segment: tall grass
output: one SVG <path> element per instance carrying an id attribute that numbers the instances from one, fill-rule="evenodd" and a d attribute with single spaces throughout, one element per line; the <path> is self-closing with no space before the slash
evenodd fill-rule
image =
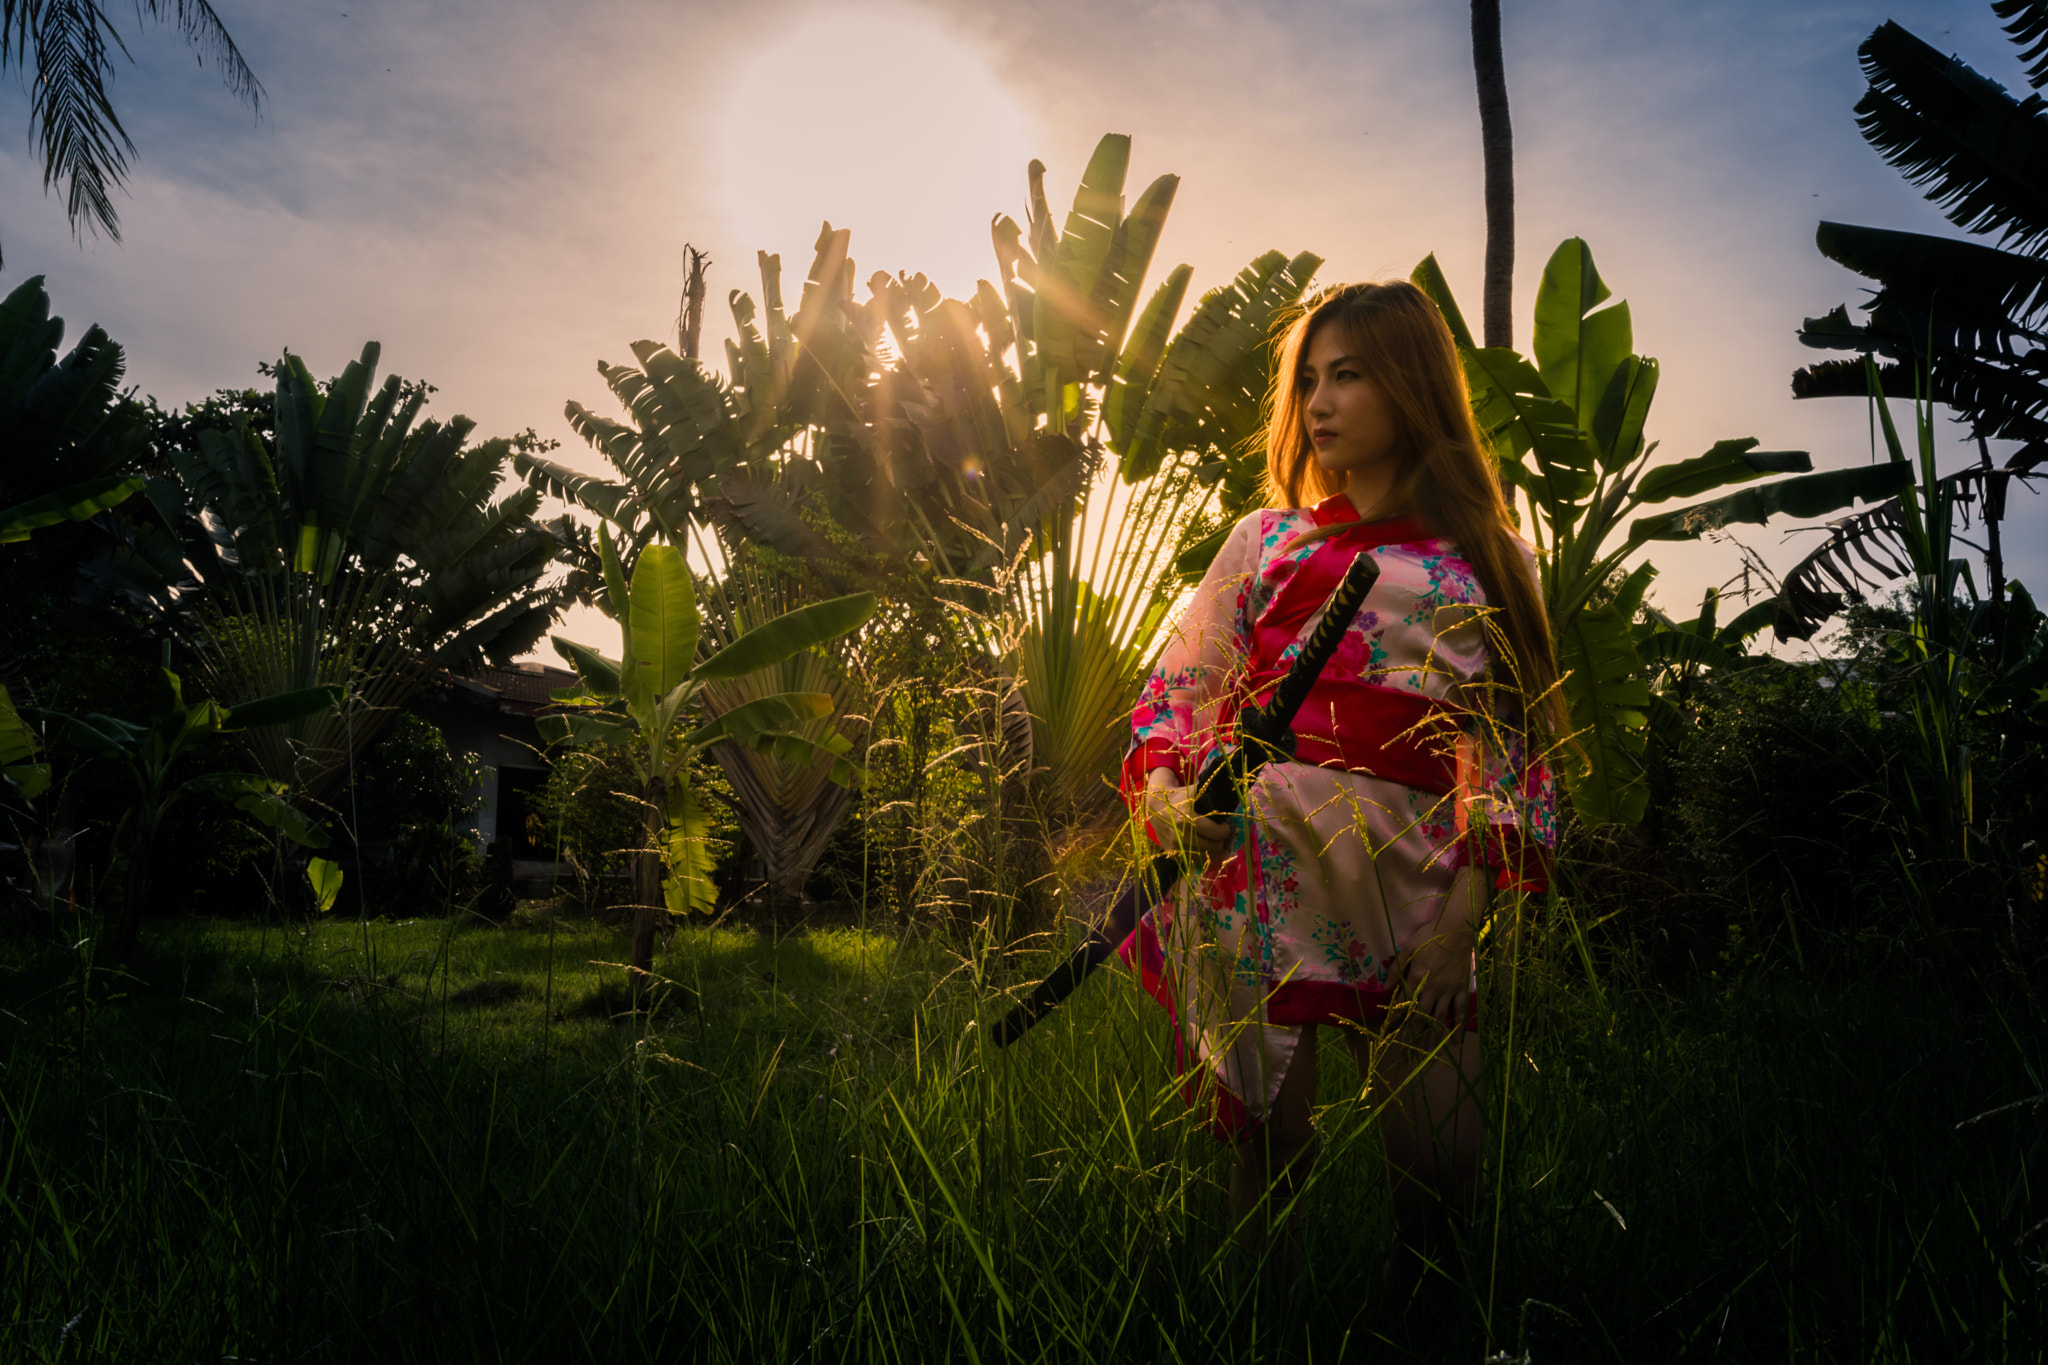
<path id="1" fill-rule="evenodd" d="M 1327 1037 L 1321 1158 L 1304 1201 L 1309 1272 L 1290 1297 L 1233 1265 L 1224 1235 L 1226 1154 L 1183 1115 L 1168 1067 L 1165 1022 L 1125 979 L 1107 972 L 1006 1054 L 968 1024 L 993 1009 L 948 955 L 915 939 L 842 930 L 778 937 L 716 928 L 678 933 L 650 1013 L 626 1013 L 614 933 L 592 926 L 319 925 L 302 932 L 195 923 L 161 935 L 127 976 L 100 974 L 72 955 L 13 949 L 0 976 L 0 1357 L 9 1360 L 1254 1360 L 1550 1360 L 2039 1358 L 2044 1310 L 2043 1109 L 2003 1107 L 2048 1091 L 2041 1015 L 2024 994 L 1985 1007 L 1924 989 L 1830 989 L 1765 970 L 1732 986 L 1673 999 L 1578 951 L 1567 904 L 1488 983 L 1491 1200 L 1458 1283 L 1409 1305 L 1391 1303 L 1376 1271 L 1392 1229 L 1367 1101 Z"/>

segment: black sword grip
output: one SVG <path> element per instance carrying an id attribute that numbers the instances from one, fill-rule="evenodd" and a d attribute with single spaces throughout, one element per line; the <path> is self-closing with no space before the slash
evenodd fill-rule
<path id="1" fill-rule="evenodd" d="M 1178 860 L 1168 855 L 1153 860 L 1150 876 L 1141 876 L 1119 896 L 1102 928 L 1093 931 L 1059 968 L 1038 984 L 1028 997 L 999 1020 L 993 1032 L 995 1045 L 1004 1048 L 1024 1035 L 1040 1018 L 1067 998 L 1115 949 L 1134 930 L 1141 916 L 1162 901 L 1182 874 Z M 1146 884 L 1156 879 L 1156 895 Z"/>
<path id="2" fill-rule="evenodd" d="M 1293 720 L 1379 577 L 1378 559 L 1368 550 L 1356 556 L 1328 601 L 1320 620 L 1300 649 L 1296 661 L 1249 724 L 1241 720 L 1241 734 L 1255 727 L 1261 731 L 1254 737 L 1272 745 L 1281 731 L 1290 730 Z"/>

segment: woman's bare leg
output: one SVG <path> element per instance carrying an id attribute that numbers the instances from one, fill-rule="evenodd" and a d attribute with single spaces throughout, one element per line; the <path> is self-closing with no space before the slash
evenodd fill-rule
<path id="1" fill-rule="evenodd" d="M 1385 1044 L 1375 1048 L 1370 1034 L 1347 1029 L 1362 1073 L 1370 1071 L 1373 1098 L 1385 1103 L 1381 1124 L 1400 1243 L 1411 1275 L 1422 1272 L 1422 1261 L 1442 1266 L 1454 1250 L 1452 1232 L 1476 1207 L 1481 1131 L 1479 1039 L 1475 1033 L 1462 1027 L 1448 1039 L 1435 1023 L 1419 1020 L 1398 1026 Z"/>
<path id="2" fill-rule="evenodd" d="M 1231 1184 L 1231 1207 L 1240 1247 L 1258 1257 L 1266 1252 L 1272 1232 L 1280 1231 L 1284 1238 L 1280 1254 L 1272 1259 L 1273 1266 L 1290 1277 L 1300 1271 L 1299 1243 L 1291 1228 L 1294 1219 L 1286 1212 L 1314 1162 L 1313 1104 L 1317 1085 L 1315 1027 L 1301 1029 L 1301 1036 L 1265 1124 L 1236 1144 Z"/>

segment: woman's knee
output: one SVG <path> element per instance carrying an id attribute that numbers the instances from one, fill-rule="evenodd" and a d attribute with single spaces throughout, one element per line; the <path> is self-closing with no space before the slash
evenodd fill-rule
<path id="1" fill-rule="evenodd" d="M 1291 1161 L 1314 1140 L 1313 1107 L 1317 1086 L 1316 1055 L 1316 1033 L 1314 1027 L 1304 1027 L 1265 1123 L 1262 1129 L 1276 1161 L 1282 1164 Z"/>

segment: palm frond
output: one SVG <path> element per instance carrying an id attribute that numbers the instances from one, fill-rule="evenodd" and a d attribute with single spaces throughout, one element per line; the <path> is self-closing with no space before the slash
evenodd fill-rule
<path id="1" fill-rule="evenodd" d="M 252 110 L 259 110 L 264 90 L 226 27 L 207 0 L 142 0 L 143 12 L 160 21 L 169 20 L 202 61 L 210 58 L 220 70 L 225 85 L 232 94 L 249 104 Z"/>
<path id="2" fill-rule="evenodd" d="M 1838 611 L 1845 598 L 1860 598 L 1868 588 L 1877 588 L 1911 572 L 1912 566 L 1903 543 L 1907 528 L 1901 500 L 1893 498 L 1866 510 L 1828 523 L 1822 544 L 1807 555 L 1783 577 L 1774 629 L 1779 640 L 1805 640 Z"/>
<path id="3" fill-rule="evenodd" d="M 1844 599 L 1856 600 L 1915 571 L 1910 543 L 1910 514 L 1901 498 L 1893 498 L 1858 513 L 1827 522 L 1823 542 L 1791 568 L 1782 579 L 1774 625 L 1779 640 L 1805 640 L 1840 609 Z M 2030 467 L 2016 468 L 2009 464 L 2005 469 L 1970 467 L 1939 479 L 1933 491 L 1934 500 L 1963 512 L 1986 497 L 2002 498 L 2009 480 L 2031 478 Z"/>
<path id="4" fill-rule="evenodd" d="M 2048 155 L 2048 108 L 2038 93 L 2020 101 L 1958 59 L 1945 56 L 1895 23 L 1887 22 L 1870 35 L 1858 52 L 1871 86 L 1856 107 L 1858 128 L 1873 147 L 1965 231 L 1999 234 L 2004 245 L 2029 251 L 2048 239 L 2048 196 L 2037 168 Z"/>
<path id="5" fill-rule="evenodd" d="M 2048 0 L 1993 0 L 1991 8 L 1999 18 L 2007 21 L 2003 27 L 2014 43 L 2022 47 L 2021 60 L 2026 63 L 2029 82 L 2033 88 L 2038 89 L 2048 82 Z"/>
<path id="6" fill-rule="evenodd" d="M 0 72 L 14 66 L 32 70 L 29 137 L 43 154 L 45 190 L 61 183 L 73 233 L 102 232 L 117 243 L 122 235 L 112 193 L 125 183 L 129 160 L 137 150 L 115 111 L 109 91 L 112 49 L 127 50 L 106 14 L 105 0 L 5 0 L 0 5 Z M 208 0 L 137 0 L 137 16 L 173 25 L 202 61 L 213 60 L 230 92 L 260 114 L 263 88 Z"/>
<path id="7" fill-rule="evenodd" d="M 2036 350 L 2010 363 L 1996 355 L 1945 355 L 1929 379 L 1917 380 L 1909 365 L 1890 361 L 1877 367 L 1885 396 L 1900 399 L 1930 398 L 1952 408 L 1972 430 L 1988 439 L 2015 440 L 2030 443 L 2048 441 L 2048 378 L 2043 369 L 2048 351 Z M 1869 384 L 1862 360 L 1829 360 L 1796 370 L 1791 380 L 1795 398 L 1839 397 L 1868 398 Z M 1883 340 L 1875 337 L 1865 349 L 1878 354 L 1890 354 Z"/>
<path id="8" fill-rule="evenodd" d="M 34 10 L 31 25 L 35 72 L 31 93 L 30 134 L 43 151 L 45 190 L 63 182 L 68 213 L 74 232 L 97 229 L 118 243 L 121 234 L 111 191 L 126 180 L 127 160 L 137 149 L 121 124 L 105 87 L 112 71 L 107 42 L 112 30 L 94 0 L 46 0 Z"/>
<path id="9" fill-rule="evenodd" d="M 2039 344 L 2048 338 L 2022 323 L 2048 307 L 2048 262 L 1978 243 L 1914 233 L 1822 221 L 1815 238 L 1822 254 L 1883 286 L 1868 308 L 1874 329 L 1919 352 L 1956 349 L 2012 351 L 2017 339 Z M 1803 343 L 1827 349 L 1832 345 L 1826 332 L 1801 333 Z"/>

